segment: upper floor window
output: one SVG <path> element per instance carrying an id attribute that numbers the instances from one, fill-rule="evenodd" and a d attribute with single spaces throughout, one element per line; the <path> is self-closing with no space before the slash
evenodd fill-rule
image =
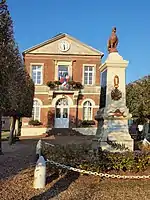
<path id="1" fill-rule="evenodd" d="M 33 65 L 32 68 L 32 77 L 33 81 L 35 84 L 36 85 L 41 85 L 43 81 L 42 78 L 42 66 L 40 65 Z"/>
<path id="2" fill-rule="evenodd" d="M 90 101 L 86 101 L 85 103 L 84 101 L 83 108 L 83 120 L 92 120 L 92 103 Z"/>
<path id="3" fill-rule="evenodd" d="M 84 66 L 84 84 L 86 85 L 90 85 L 94 84 L 94 67 L 92 66 Z"/>
<path id="4" fill-rule="evenodd" d="M 68 66 L 66 65 L 58 65 L 58 81 L 59 79 L 62 83 L 66 81 L 67 77 L 69 76 L 68 71 Z"/>
<path id="5" fill-rule="evenodd" d="M 40 104 L 38 100 L 34 100 L 33 104 L 32 117 L 35 121 L 36 120 L 40 121 L 40 114 L 41 108 Z"/>

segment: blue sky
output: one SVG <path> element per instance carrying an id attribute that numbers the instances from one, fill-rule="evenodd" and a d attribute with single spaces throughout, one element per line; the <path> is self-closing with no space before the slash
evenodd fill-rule
<path id="1" fill-rule="evenodd" d="M 15 37 L 21 52 L 30 47 L 46 40 L 61 32 L 67 33 L 87 44 L 101 51 L 105 54 L 103 61 L 104 62 L 107 56 L 107 41 L 111 33 L 112 26 L 117 26 L 117 34 L 119 38 L 119 44 L 118 48 L 120 55 L 122 55 L 124 59 L 129 60 L 129 65 L 127 69 L 127 83 L 149 74 L 150 74 L 150 64 L 149 60 L 150 56 L 150 27 L 149 23 L 150 17 L 150 1 L 148 0 L 139 1 L 131 0 L 103 0 L 105 1 L 97 0 L 25 0 L 7 0 L 9 8 L 14 24 Z"/>

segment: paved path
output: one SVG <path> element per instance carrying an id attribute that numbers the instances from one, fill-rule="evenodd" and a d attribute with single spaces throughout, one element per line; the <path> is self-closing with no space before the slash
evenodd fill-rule
<path id="1" fill-rule="evenodd" d="M 11 199 L 20 200 L 27 200 L 46 199 L 57 200 L 61 198 L 57 197 L 68 188 L 73 181 L 72 179 L 65 179 L 61 177 L 57 178 L 57 177 L 52 181 L 49 182 L 43 190 L 36 190 L 32 188 L 33 182 L 33 177 L 34 167 L 30 168 L 31 164 L 35 164 L 35 152 L 37 141 L 41 138 L 37 137 L 35 138 L 26 138 L 22 139 L 11 146 L 9 146 L 7 141 L 2 142 L 2 146 L 4 155 L 0 155 L 0 198 L 2 200 L 13 200 Z M 66 136 L 59 136 L 55 137 L 43 138 L 46 142 L 54 144 L 61 144 L 63 145 L 71 143 L 83 143 L 87 141 L 87 138 L 86 137 Z M 88 139 L 88 142 L 90 142 L 90 139 Z M 57 187 L 59 187 L 59 192 L 57 188 Z"/>
<path id="2" fill-rule="evenodd" d="M 11 176 L 17 174 L 21 169 L 25 169 L 35 162 L 35 148 L 37 140 L 35 139 L 33 140 L 22 140 L 18 142 L 17 142 L 11 146 L 9 146 L 7 141 L 2 142 L 2 150 L 4 154 L 5 155 L 0 155 L 0 180 Z"/>
<path id="3" fill-rule="evenodd" d="M 36 137 L 32 138 L 26 138 L 22 139 L 11 146 L 9 146 L 7 141 L 2 142 L 2 150 L 4 154 L 5 155 L 0 155 L 0 180 L 11 176 L 17 174 L 21 169 L 25 169 L 29 167 L 31 164 L 35 163 L 35 154 L 36 144 L 40 137 Z M 49 142 L 53 144 L 63 144 L 63 145 L 71 143 L 75 143 L 77 144 L 86 142 L 86 143 L 91 141 L 91 140 L 90 136 L 88 139 L 90 140 L 87 140 L 87 137 L 77 136 L 57 136 L 56 138 L 52 136 L 51 137 L 45 138 L 42 139 L 47 141 L 45 142 Z"/>

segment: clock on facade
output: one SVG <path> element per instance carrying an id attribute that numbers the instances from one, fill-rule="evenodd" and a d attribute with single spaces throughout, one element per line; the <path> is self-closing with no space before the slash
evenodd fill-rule
<path id="1" fill-rule="evenodd" d="M 64 40 L 59 43 L 59 47 L 60 51 L 64 51 L 62 52 L 68 51 L 70 47 L 70 43 L 68 41 Z"/>

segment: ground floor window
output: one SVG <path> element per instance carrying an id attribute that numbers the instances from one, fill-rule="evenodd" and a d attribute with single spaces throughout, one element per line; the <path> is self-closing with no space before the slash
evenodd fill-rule
<path id="1" fill-rule="evenodd" d="M 35 121 L 36 120 L 40 121 L 40 110 L 41 112 L 40 104 L 38 100 L 34 100 L 32 113 L 32 117 Z"/>
<path id="2" fill-rule="evenodd" d="M 90 101 L 86 101 L 85 103 L 84 101 L 83 108 L 83 120 L 92 120 L 92 103 Z"/>

